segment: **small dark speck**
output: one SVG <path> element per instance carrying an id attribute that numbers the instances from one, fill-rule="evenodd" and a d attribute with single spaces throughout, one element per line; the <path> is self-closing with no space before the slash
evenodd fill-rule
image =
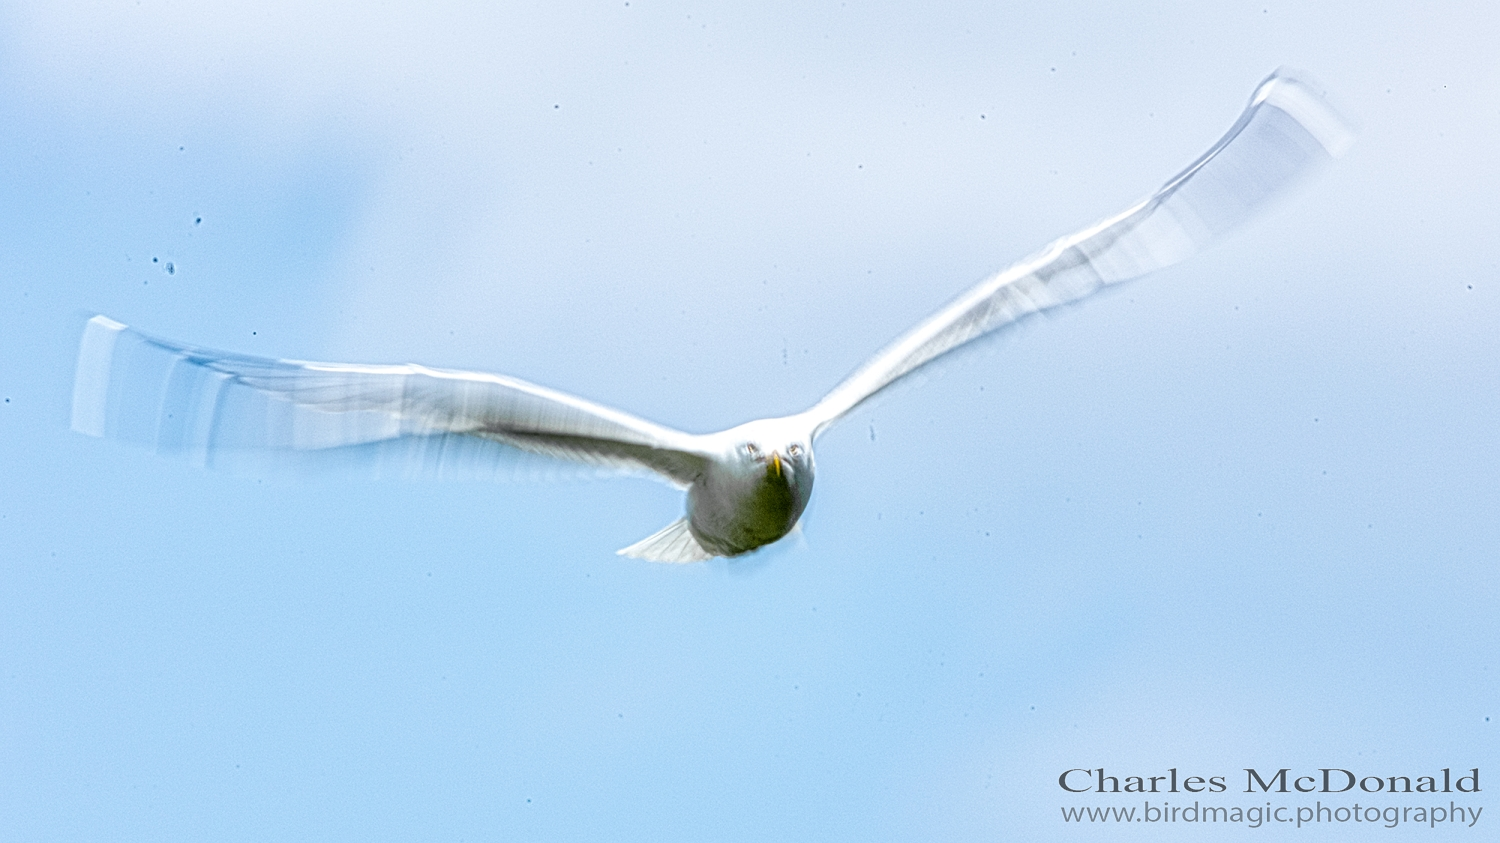
<path id="1" fill-rule="evenodd" d="M 981 114 L 980 117 L 981 120 L 986 119 L 986 115 L 985 114 Z"/>
<path id="2" fill-rule="evenodd" d="M 1466 287 L 1470 290 L 1472 290 L 1474 285 L 1470 284 Z"/>
<path id="3" fill-rule="evenodd" d="M 252 331 L 252 336 L 257 335 L 257 333 L 256 331 Z"/>
<path id="4" fill-rule="evenodd" d="M 168 274 L 171 275 L 175 274 L 175 267 L 174 263 L 170 261 L 165 264 L 165 269 Z"/>
<path id="5" fill-rule="evenodd" d="M 152 260 L 153 263 L 157 263 L 159 258 L 153 257 Z"/>
<path id="6" fill-rule="evenodd" d="M 202 223 L 202 217 L 200 216 L 195 218 L 194 225 L 198 225 Z"/>
<path id="7" fill-rule="evenodd" d="M 6 403 L 11 403 L 11 399 L 8 397 L 4 399 L 5 404 Z"/>
<path id="8" fill-rule="evenodd" d="M 558 109 L 560 108 L 560 104 L 554 104 L 554 109 Z"/>
<path id="9" fill-rule="evenodd" d="M 179 146 L 179 151 L 184 151 L 185 149 L 185 147 L 183 146 Z"/>

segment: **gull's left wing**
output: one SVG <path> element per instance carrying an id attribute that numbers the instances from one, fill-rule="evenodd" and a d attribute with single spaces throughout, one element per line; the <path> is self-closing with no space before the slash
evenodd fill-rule
<path id="1" fill-rule="evenodd" d="M 698 447 L 698 438 L 580 398 L 505 376 L 405 365 L 352 365 L 258 358 L 184 346 L 149 336 L 100 315 L 89 320 L 81 342 L 73 399 L 72 428 L 86 434 L 138 441 L 163 450 L 183 451 L 205 463 L 236 464 L 244 454 L 321 452 L 337 448 L 401 443 L 428 462 L 453 460 L 478 449 L 509 449 L 609 470 L 652 473 L 678 486 L 690 485 L 708 460 Z"/>
<path id="2" fill-rule="evenodd" d="M 1121 213 L 1084 230 L 1055 241 L 1040 252 L 983 281 L 876 354 L 804 414 L 816 433 L 896 381 L 960 346 L 1032 314 L 1080 299 L 1108 285 L 1128 280 L 1181 261 L 1248 218 L 1263 203 L 1312 168 L 1341 154 L 1353 140 L 1346 123 L 1310 85 L 1281 70 L 1260 83 L 1238 121 L 1211 149 L 1149 197 Z"/>

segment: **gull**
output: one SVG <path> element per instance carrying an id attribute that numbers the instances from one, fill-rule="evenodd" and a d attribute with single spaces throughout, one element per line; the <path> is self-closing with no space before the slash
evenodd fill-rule
<path id="1" fill-rule="evenodd" d="M 824 431 L 868 400 L 959 347 L 1027 318 L 1178 262 L 1235 227 L 1301 176 L 1343 153 L 1353 139 L 1349 127 L 1312 85 L 1283 68 L 1260 82 L 1236 123 L 1208 151 L 1146 198 L 1113 216 L 1059 240 L 975 285 L 868 359 L 809 409 L 792 415 L 755 420 L 715 433 L 691 434 L 514 377 L 416 365 L 360 365 L 260 358 L 192 347 L 150 336 L 101 315 L 90 319 L 82 336 L 74 386 L 72 428 L 87 435 L 146 440 L 164 450 L 185 450 L 214 465 L 240 453 L 316 453 L 394 443 L 436 464 L 463 460 L 476 449 L 574 462 L 599 469 L 649 474 L 687 491 L 684 517 L 617 553 L 650 561 L 682 563 L 745 555 L 792 533 L 808 503 L 815 479 L 814 443 Z"/>

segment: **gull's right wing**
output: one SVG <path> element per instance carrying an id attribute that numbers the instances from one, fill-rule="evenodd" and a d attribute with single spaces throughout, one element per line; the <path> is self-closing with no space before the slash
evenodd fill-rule
<path id="1" fill-rule="evenodd" d="M 1029 315 L 1082 298 L 1110 284 L 1129 280 L 1181 261 L 1248 218 L 1264 202 L 1312 168 L 1341 154 L 1352 141 L 1352 133 L 1341 118 L 1310 85 L 1281 70 L 1260 83 L 1238 121 L 1211 149 L 1149 197 L 1121 213 L 1084 230 L 1055 241 L 1040 252 L 983 281 L 877 353 L 803 415 L 818 432 L 894 382 L 960 346 Z"/>
<path id="2" fill-rule="evenodd" d="M 513 450 L 609 470 L 652 473 L 679 487 L 691 484 L 707 463 L 695 437 L 583 399 L 505 376 L 404 365 L 355 365 L 258 358 L 184 346 L 149 336 L 100 315 L 89 320 L 81 342 L 73 399 L 72 428 L 85 434 L 140 441 L 163 450 L 184 451 L 207 464 L 255 464 L 290 456 L 361 446 L 400 446 L 405 470 L 415 465 L 444 474 L 482 453 Z"/>

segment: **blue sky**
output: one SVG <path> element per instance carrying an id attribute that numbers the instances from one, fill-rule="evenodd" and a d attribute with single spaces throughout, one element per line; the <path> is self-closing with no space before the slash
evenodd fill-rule
<path id="1" fill-rule="evenodd" d="M 1068 827 L 1059 806 L 1136 804 L 1061 792 L 1061 771 L 1102 766 L 1121 775 L 1333 767 L 1390 776 L 1495 766 L 1500 476 L 1500 262 L 1495 247 L 1500 78 L 1485 4 L 947 4 L 940 10 L 872 3 L 318 4 L 7 3 L 0 21 L 0 613 L 0 838 L 71 840 L 736 840 L 1217 839 L 1245 832 L 1197 826 Z M 228 476 L 67 430 L 76 338 L 93 312 L 189 343 L 269 356 L 432 365 L 506 372 L 696 432 L 804 408 L 884 342 L 984 275 L 1141 197 L 1208 147 L 1233 121 L 1257 81 L 1282 63 L 1309 70 L 1361 128 L 1349 156 L 1230 239 L 1193 260 L 1035 323 L 862 410 L 818 442 L 818 485 L 801 542 L 741 561 L 663 568 L 613 555 L 681 514 L 681 494 L 642 480 L 528 484 L 380 482 L 330 475 L 294 483 Z M 1332 824 L 1298 831 L 1311 840 L 1351 833 Z"/>

